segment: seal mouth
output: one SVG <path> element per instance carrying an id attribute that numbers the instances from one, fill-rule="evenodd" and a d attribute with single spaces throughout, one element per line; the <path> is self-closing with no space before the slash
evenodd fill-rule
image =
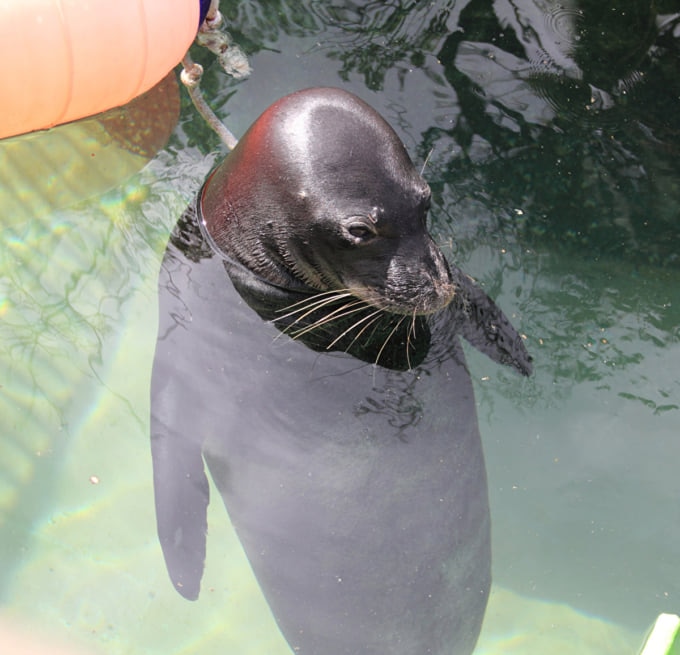
<path id="1" fill-rule="evenodd" d="M 388 287 L 377 288 L 373 287 L 358 287 L 350 285 L 348 289 L 351 294 L 358 299 L 363 301 L 375 308 L 392 314 L 412 316 L 425 316 L 433 314 L 449 305 L 456 294 L 456 288 L 452 281 L 434 282 L 429 291 L 421 292 L 414 295 L 412 290 L 406 294 L 396 292 Z"/>

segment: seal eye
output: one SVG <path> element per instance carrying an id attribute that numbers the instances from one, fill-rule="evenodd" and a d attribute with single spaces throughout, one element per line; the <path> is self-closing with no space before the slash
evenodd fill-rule
<path id="1" fill-rule="evenodd" d="M 350 226 L 348 230 L 351 235 L 357 238 L 364 239 L 370 236 L 372 233 L 366 226 L 360 225 L 354 225 Z"/>
<path id="2" fill-rule="evenodd" d="M 376 236 L 375 230 L 370 226 L 363 222 L 356 221 L 347 226 L 347 231 L 356 243 L 365 243 Z"/>

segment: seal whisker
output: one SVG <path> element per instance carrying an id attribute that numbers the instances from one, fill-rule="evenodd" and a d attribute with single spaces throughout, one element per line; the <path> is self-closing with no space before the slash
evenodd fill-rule
<path id="1" fill-rule="evenodd" d="M 371 325 L 373 326 L 373 330 L 371 331 L 370 335 L 367 336 L 367 340 L 372 343 L 373 343 L 375 338 L 376 338 L 376 330 L 379 326 L 379 322 L 373 321 L 372 321 Z M 385 313 L 384 310 L 381 310 L 382 313 Z M 375 318 L 380 318 L 379 316 Z M 357 337 L 359 336 L 358 334 Z"/>
<path id="2" fill-rule="evenodd" d="M 354 302 L 343 305 L 303 328 L 295 332 L 290 332 L 289 329 L 293 327 L 300 319 L 296 319 L 291 325 L 287 326 L 285 332 L 289 334 L 294 340 L 328 323 L 342 318 L 362 310 L 368 305 L 363 301 L 358 299 Z"/>
<path id="3" fill-rule="evenodd" d="M 281 308 L 274 310 L 278 312 L 286 311 L 300 305 L 306 305 L 310 300 L 314 301 L 339 294 L 347 295 L 351 295 L 351 289 L 347 288 L 340 289 L 333 289 L 312 294 L 295 302 Z"/>
<path id="4" fill-rule="evenodd" d="M 420 174 L 422 176 L 428 163 L 431 156 L 434 150 L 434 145 L 430 150 L 424 161 L 421 169 Z"/>
<path id="5" fill-rule="evenodd" d="M 280 338 L 282 334 L 290 334 L 293 327 L 313 312 L 344 298 L 348 297 L 352 297 L 352 294 L 339 292 L 334 291 L 332 296 L 328 293 L 318 294 L 312 298 L 306 299 L 288 306 L 289 307 L 305 302 L 310 303 L 306 305 L 275 319 L 271 319 L 270 322 L 275 324 L 293 316 L 299 312 L 305 312 L 293 320 L 290 324 L 283 327 L 279 327 L 280 333 L 276 336 L 274 340 Z M 317 300 L 313 300 L 320 296 L 328 296 Z M 341 308 L 346 307 L 346 305 L 342 305 Z"/>
<path id="6" fill-rule="evenodd" d="M 382 310 L 378 309 L 364 317 L 354 323 L 334 339 L 326 348 L 328 350 L 332 348 L 335 344 L 335 343 L 364 322 L 370 319 L 369 323 L 362 328 L 349 345 L 348 350 L 352 346 L 363 332 L 382 314 Z"/>
<path id="7" fill-rule="evenodd" d="M 407 316 L 403 315 L 399 319 L 384 341 L 382 345 L 377 354 L 375 361 L 375 365 L 378 365 L 381 355 L 387 344 Z"/>
<path id="8" fill-rule="evenodd" d="M 346 315 L 354 313 L 367 306 L 366 302 L 355 297 L 353 300 L 342 304 L 318 319 L 314 320 L 311 325 L 316 326 L 322 325 L 328 321 L 343 317 Z M 293 325 L 306 317 L 312 312 L 307 312 L 306 314 L 299 317 L 290 325 Z"/>
<path id="9" fill-rule="evenodd" d="M 406 340 L 406 358 L 408 370 L 412 369 L 410 358 L 411 337 L 413 337 L 414 341 L 416 336 L 415 332 L 415 328 L 417 313 L 416 309 L 414 308 L 411 318 L 411 325 L 407 331 Z"/>
<path id="10" fill-rule="evenodd" d="M 378 310 L 366 317 L 366 319 L 371 319 L 357 334 L 352 341 L 347 347 L 344 351 L 349 353 L 356 342 L 367 329 L 372 326 L 374 327 L 373 334 L 375 331 L 375 327 L 377 326 L 377 322 L 382 314 L 382 310 Z M 360 322 L 356 322 L 353 327 L 356 327 Z"/>
<path id="11" fill-rule="evenodd" d="M 277 311 L 283 311 L 290 310 L 295 307 L 298 307 L 281 316 L 277 317 L 274 321 L 280 321 L 290 317 L 300 312 L 306 312 L 295 319 L 298 321 L 304 318 L 315 309 L 318 309 L 326 305 L 345 298 L 353 296 L 348 290 L 334 290 L 330 292 L 320 293 L 287 306 Z"/>

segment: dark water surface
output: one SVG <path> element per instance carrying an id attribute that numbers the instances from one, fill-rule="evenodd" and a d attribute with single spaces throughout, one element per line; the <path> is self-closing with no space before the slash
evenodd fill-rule
<path id="1" fill-rule="evenodd" d="M 454 262 L 481 281 L 525 336 L 535 360 L 535 375 L 525 382 L 471 351 L 469 357 L 487 463 L 492 510 L 494 582 L 498 589 L 479 652 L 557 653 L 634 652 L 644 630 L 660 612 L 680 610 L 680 475 L 680 7 L 677 0 L 607 2 L 592 0 L 558 2 L 248 2 L 223 7 L 232 35 L 248 53 L 254 71 L 249 79 L 238 83 L 224 75 L 204 51 L 194 56 L 206 65 L 205 94 L 233 132 L 239 136 L 267 105 L 293 89 L 328 84 L 351 90 L 373 105 L 395 128 L 433 189 L 432 232 Z M 3 202 L 0 283 L 0 641 L 4 624 L 25 625 L 31 633 L 73 639 L 91 653 L 285 653 L 219 506 L 211 509 L 211 542 L 234 544 L 208 553 L 207 593 L 194 605 L 177 597 L 167 581 L 155 533 L 148 438 L 148 387 L 156 328 L 156 277 L 167 234 L 217 158 L 223 155 L 218 142 L 183 96 L 182 114 L 168 145 L 139 174 L 105 194 L 36 210 L 30 185 L 8 188 L 10 162 L 0 156 L 0 193 L 18 203 Z M 71 185 L 68 169 L 55 170 L 53 185 Z M 554 635 L 554 643 L 531 641 L 539 630 Z M 589 649 L 604 628 L 616 630 L 623 647 L 609 633 Z"/>

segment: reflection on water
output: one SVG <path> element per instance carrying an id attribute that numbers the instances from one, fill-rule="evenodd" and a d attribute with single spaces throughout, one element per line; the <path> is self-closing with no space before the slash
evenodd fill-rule
<path id="1" fill-rule="evenodd" d="M 232 33 L 250 53 L 254 71 L 248 82 L 235 84 L 211 67 L 205 75 L 210 97 L 238 135 L 273 99 L 302 86 L 333 83 L 358 93 L 378 109 L 397 130 L 433 188 L 433 230 L 451 258 L 477 277 L 527 335 L 537 372 L 526 386 L 471 353 L 491 491 L 495 582 L 514 592 L 492 601 L 479 652 L 510 652 L 510 642 L 523 643 L 523 653 L 547 653 L 546 642 L 528 644 L 539 620 L 573 629 L 571 640 L 555 637 L 565 653 L 622 652 L 607 625 L 635 652 L 641 633 L 661 611 L 679 611 L 676 543 L 680 542 L 677 420 L 680 403 L 679 289 L 680 126 L 678 122 L 680 22 L 675 1 L 633 1 L 616 8 L 591 0 L 550 3 L 479 0 L 425 3 L 331 3 L 272 1 L 225 5 Z M 3 211 L 0 259 L 0 560 L 0 614 L 106 653 L 285 653 L 235 541 L 228 557 L 209 553 L 206 574 L 213 588 L 198 604 L 181 603 L 167 582 L 155 536 L 147 431 L 149 373 L 156 327 L 155 276 L 167 234 L 209 168 L 217 142 L 186 104 L 169 145 L 135 180 L 94 201 L 20 221 Z M 220 514 L 210 524 L 212 541 L 231 540 Z"/>

